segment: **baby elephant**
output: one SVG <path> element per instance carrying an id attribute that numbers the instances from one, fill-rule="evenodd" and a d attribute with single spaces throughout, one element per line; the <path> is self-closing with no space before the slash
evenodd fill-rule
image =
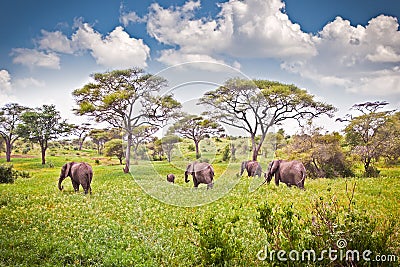
<path id="1" fill-rule="evenodd" d="M 63 186 L 61 184 L 64 179 L 69 176 L 71 179 L 74 190 L 77 192 L 79 191 L 79 185 L 83 185 L 82 186 L 86 195 L 89 190 L 91 194 L 91 183 L 93 175 L 92 167 L 88 163 L 82 162 L 78 163 L 74 162 L 70 162 L 63 165 L 60 175 L 58 185 L 59 190 L 63 190 Z"/>
<path id="2" fill-rule="evenodd" d="M 175 178 L 174 174 L 171 173 L 167 175 L 167 181 L 171 183 L 174 183 Z"/>

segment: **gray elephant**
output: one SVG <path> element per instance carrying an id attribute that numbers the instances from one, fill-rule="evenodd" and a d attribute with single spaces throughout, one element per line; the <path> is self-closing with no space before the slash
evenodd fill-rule
<path id="1" fill-rule="evenodd" d="M 249 177 L 255 177 L 256 175 L 259 177 L 263 176 L 262 175 L 262 168 L 258 161 L 250 160 L 248 161 L 243 161 L 241 165 L 241 170 L 240 175 L 241 177 L 245 169 L 246 169 L 247 172 Z"/>
<path id="2" fill-rule="evenodd" d="M 209 163 L 203 162 L 193 162 L 187 166 L 185 173 L 184 172 L 185 178 L 185 183 L 189 182 L 188 175 L 192 175 L 193 179 L 194 187 L 197 188 L 200 183 L 208 184 L 207 185 L 207 189 L 211 189 L 213 186 L 214 169 L 213 168 Z"/>
<path id="3" fill-rule="evenodd" d="M 273 160 L 269 165 L 267 173 L 265 173 L 265 182 L 269 183 L 271 180 L 273 175 L 275 174 L 275 183 L 278 187 L 279 182 L 284 182 L 288 187 L 294 185 L 304 190 L 304 184 L 306 176 L 306 170 L 304 166 L 301 162 L 296 160 L 292 161 L 280 160 Z"/>
<path id="4" fill-rule="evenodd" d="M 83 185 L 82 186 L 86 195 L 89 190 L 91 194 L 91 183 L 93 175 L 93 171 L 91 166 L 87 163 L 83 162 L 78 163 L 74 162 L 70 162 L 63 165 L 61 169 L 60 178 L 59 176 L 58 186 L 59 190 L 63 190 L 62 182 L 68 175 L 71 179 L 74 190 L 77 192 L 79 191 L 79 185 Z"/>
<path id="5" fill-rule="evenodd" d="M 167 181 L 171 183 L 174 183 L 175 178 L 174 174 L 171 173 L 167 175 Z"/>

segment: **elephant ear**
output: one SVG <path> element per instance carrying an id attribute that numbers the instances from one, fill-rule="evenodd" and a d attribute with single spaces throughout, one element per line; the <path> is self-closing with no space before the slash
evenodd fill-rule
<path id="1" fill-rule="evenodd" d="M 66 168 L 65 170 L 65 174 L 64 178 L 69 177 L 67 176 L 71 176 L 70 175 L 71 168 L 74 163 L 72 162 L 68 163 L 65 164 Z"/>
<path id="2" fill-rule="evenodd" d="M 194 167 L 195 163 L 190 163 L 192 164 L 188 164 L 186 170 L 186 171 L 188 174 L 192 174 L 194 171 Z"/>
<path id="3" fill-rule="evenodd" d="M 271 162 L 270 173 L 273 174 L 279 169 L 280 164 L 280 160 L 273 160 L 275 161 Z"/>

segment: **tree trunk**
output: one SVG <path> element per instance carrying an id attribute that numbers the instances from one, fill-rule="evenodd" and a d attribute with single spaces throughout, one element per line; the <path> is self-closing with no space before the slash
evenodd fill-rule
<path id="1" fill-rule="evenodd" d="M 202 156 L 201 155 L 199 151 L 199 141 L 196 141 L 195 139 L 195 147 L 196 155 L 196 159 L 198 159 Z"/>
<path id="2" fill-rule="evenodd" d="M 45 165 L 46 163 L 45 155 L 46 153 L 46 148 L 41 146 L 41 153 L 42 165 Z"/>
<path id="3" fill-rule="evenodd" d="M 11 157 L 12 145 L 10 141 L 8 140 L 6 140 L 6 161 L 9 162 L 11 161 Z"/>
<path id="4" fill-rule="evenodd" d="M 130 157 L 131 153 L 132 139 L 132 134 L 130 133 L 128 133 L 128 138 L 126 150 L 126 157 L 125 155 L 126 163 L 124 169 L 124 173 L 129 173 L 130 169 Z"/>

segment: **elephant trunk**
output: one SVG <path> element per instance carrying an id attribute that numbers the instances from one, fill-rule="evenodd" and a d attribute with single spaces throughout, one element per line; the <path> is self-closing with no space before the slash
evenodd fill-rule
<path id="1" fill-rule="evenodd" d="M 58 187 L 60 191 L 63 190 L 63 186 L 61 185 L 63 180 L 64 180 L 64 179 L 60 177 L 58 183 Z"/>
<path id="2" fill-rule="evenodd" d="M 272 179 L 272 176 L 273 174 L 269 172 L 265 172 L 264 174 L 265 180 L 263 183 L 263 185 L 266 181 L 268 185 Z"/>
<path id="3" fill-rule="evenodd" d="M 185 175 L 185 182 L 188 183 L 189 181 L 188 177 L 188 173 L 186 170 Z"/>

